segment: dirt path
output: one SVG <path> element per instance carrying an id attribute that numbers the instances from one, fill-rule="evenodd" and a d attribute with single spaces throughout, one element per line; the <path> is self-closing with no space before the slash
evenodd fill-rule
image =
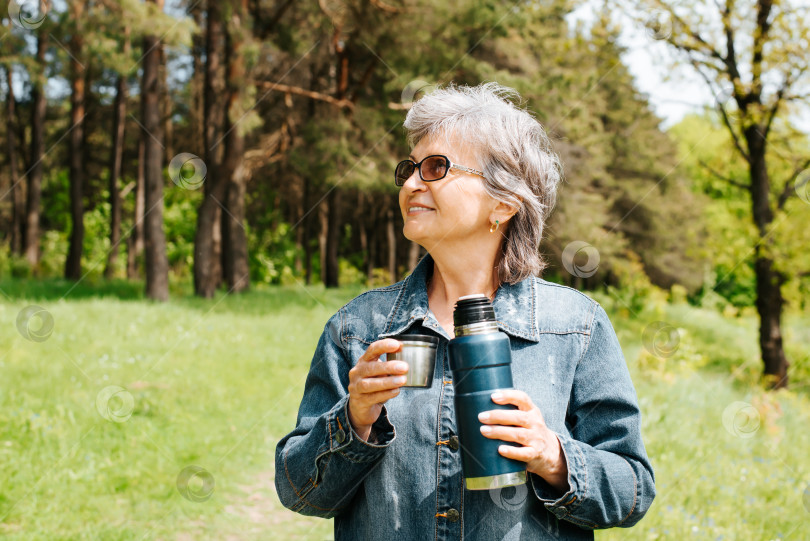
<path id="1" fill-rule="evenodd" d="M 224 511 L 228 514 L 235 525 L 240 525 L 238 533 L 230 533 L 222 538 L 228 541 L 264 539 L 275 540 L 288 540 L 325 541 L 333 539 L 332 521 L 314 517 L 308 517 L 297 514 L 283 507 L 277 497 L 274 484 L 274 472 L 268 471 L 256 476 L 251 483 L 236 486 L 245 497 L 235 499 L 224 507 Z"/>

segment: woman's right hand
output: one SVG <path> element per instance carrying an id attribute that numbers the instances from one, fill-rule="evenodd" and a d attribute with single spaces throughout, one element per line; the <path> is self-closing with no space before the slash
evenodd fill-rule
<path id="1" fill-rule="evenodd" d="M 409 369 L 407 363 L 400 361 L 380 362 L 379 357 L 384 353 L 392 353 L 400 350 L 402 343 L 393 339 L 384 339 L 373 342 L 359 359 L 355 366 L 349 372 L 349 383 L 348 387 L 349 395 L 348 410 L 349 420 L 355 431 L 364 441 L 368 441 L 373 423 L 378 419 L 382 410 L 382 405 L 388 400 L 399 394 L 399 389 L 406 381 L 405 375 Z"/>

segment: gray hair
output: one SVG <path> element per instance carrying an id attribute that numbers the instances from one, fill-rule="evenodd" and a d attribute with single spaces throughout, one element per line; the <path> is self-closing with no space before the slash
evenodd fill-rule
<path id="1" fill-rule="evenodd" d="M 539 251 L 544 225 L 556 201 L 557 188 L 562 176 L 562 166 L 543 127 L 530 112 L 516 105 L 520 103 L 520 95 L 513 89 L 491 82 L 472 87 L 451 85 L 432 91 L 414 103 L 407 115 L 404 125 L 408 133 L 408 141 L 412 148 L 423 138 L 443 135 L 449 139 L 456 135 L 465 143 L 469 143 L 480 158 L 486 178 L 484 185 L 487 193 L 494 199 L 519 210 L 507 223 L 502 231 L 504 239 L 496 267 L 499 281 L 514 284 L 530 276 L 538 276 L 547 265 Z"/>

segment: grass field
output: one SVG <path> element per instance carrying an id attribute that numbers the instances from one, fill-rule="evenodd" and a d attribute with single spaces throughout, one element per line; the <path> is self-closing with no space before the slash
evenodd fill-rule
<path id="1" fill-rule="evenodd" d="M 360 289 L 290 286 L 204 301 L 178 289 L 170 303 L 156 304 L 142 299 L 139 284 L 81 285 L 68 293 L 70 283 L 0 281 L 0 374 L 0 537 L 7 539 L 331 539 L 331 521 L 302 517 L 282 508 L 273 491 L 273 453 L 277 440 L 292 428 L 312 352 L 327 318 Z M 658 495 L 648 515 L 635 528 L 598 532 L 599 539 L 810 539 L 810 410 L 808 368 L 810 318 L 794 316 L 787 319 L 787 348 L 796 372 L 790 392 L 768 393 L 758 384 L 756 321 L 752 318 L 733 319 L 684 305 L 662 306 L 635 314 L 607 296 L 602 296 L 624 348 L 643 411 L 645 441 L 656 473 Z M 678 327 L 676 352 L 662 360 L 650 353 L 643 331 L 654 320 Z M 39 306 L 54 318 L 52 334 L 27 340 L 18 327 L 18 315 L 30 305 Z"/>

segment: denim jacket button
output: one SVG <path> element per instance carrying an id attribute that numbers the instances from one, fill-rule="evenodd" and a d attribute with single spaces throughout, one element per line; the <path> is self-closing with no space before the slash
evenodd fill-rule
<path id="1" fill-rule="evenodd" d="M 459 440 L 458 436 L 454 435 L 449 438 L 448 446 L 451 450 L 455 451 L 458 450 L 459 446 Z"/>
<path id="2" fill-rule="evenodd" d="M 339 444 L 341 444 L 345 441 L 346 437 L 346 435 L 343 429 L 339 429 L 335 434 L 335 438 Z"/>
<path id="3" fill-rule="evenodd" d="M 460 516 L 459 511 L 454 508 L 452 508 L 447 511 L 447 519 L 451 522 L 455 522 L 459 520 Z"/>

